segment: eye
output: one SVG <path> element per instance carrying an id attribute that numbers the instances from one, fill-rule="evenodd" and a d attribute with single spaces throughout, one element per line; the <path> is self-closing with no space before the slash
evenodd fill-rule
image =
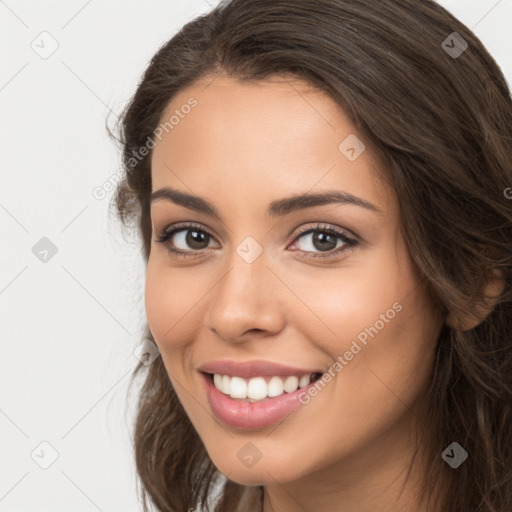
<path id="1" fill-rule="evenodd" d="M 164 244 L 171 253 L 182 256 L 192 256 L 195 252 L 204 250 L 208 248 L 213 239 L 212 235 L 201 226 L 194 224 L 181 224 L 164 230 L 156 240 L 159 243 Z"/>
<path id="2" fill-rule="evenodd" d="M 300 228 L 294 242 L 290 247 L 298 246 L 298 250 L 303 253 L 303 258 L 329 258 L 356 247 L 360 243 L 356 238 L 339 229 L 327 224 L 326 225 L 318 223 L 314 226 L 305 226 Z M 177 256 L 186 257 L 201 256 L 206 249 L 217 246 L 212 236 L 206 229 L 199 225 L 191 223 L 186 223 L 166 228 L 155 241 L 165 245 L 169 252 Z"/>
<path id="3" fill-rule="evenodd" d="M 295 237 L 296 242 L 291 246 L 297 246 L 300 251 L 305 253 L 304 258 L 325 258 L 332 257 L 348 250 L 356 247 L 359 243 L 357 239 L 338 229 L 328 225 L 317 224 L 315 227 L 303 227 L 299 229 L 299 236 Z"/>

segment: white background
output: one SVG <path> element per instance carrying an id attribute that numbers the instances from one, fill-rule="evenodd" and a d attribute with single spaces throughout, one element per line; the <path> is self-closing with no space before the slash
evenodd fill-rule
<path id="1" fill-rule="evenodd" d="M 214 0 L 158 0 L 144 1 L 84 0 L 52 1 L 0 0 L 0 51 L 1 159 L 0 216 L 2 243 L 0 266 L 1 355 L 0 364 L 0 512 L 140 511 L 129 435 L 137 388 L 133 388 L 131 400 L 126 399 L 130 375 L 137 362 L 132 352 L 141 338 L 144 315 L 144 268 L 138 238 L 124 239 L 107 209 L 112 193 L 108 189 L 120 167 L 120 159 L 104 128 L 109 109 L 119 115 L 154 52 L 186 22 L 211 9 Z M 512 84 L 512 0 L 444 0 L 439 2 L 476 32 Z M 57 51 L 43 60 L 30 45 L 45 30 L 59 43 Z M 44 264 L 31 251 L 42 237 L 50 238 L 58 252 Z M 41 469 L 31 456 L 43 463 L 50 460 L 52 450 L 39 444 L 46 440 L 60 455 L 48 469 Z M 91 192 L 104 185 L 105 198 L 99 201 Z"/>

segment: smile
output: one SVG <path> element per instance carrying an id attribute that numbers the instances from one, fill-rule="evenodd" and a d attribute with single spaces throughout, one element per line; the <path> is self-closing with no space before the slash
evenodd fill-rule
<path id="1" fill-rule="evenodd" d="M 225 425 L 240 429 L 256 430 L 268 427 L 285 419 L 301 405 L 299 394 L 307 393 L 310 387 L 315 385 L 316 380 L 320 379 L 321 373 L 316 373 L 305 375 L 300 379 L 296 376 L 289 376 L 284 380 L 281 376 L 263 377 L 254 377 L 247 380 L 236 376 L 218 375 L 200 372 L 209 404 L 214 415 Z M 241 395 L 245 385 L 252 396 L 265 396 L 259 399 L 249 398 L 234 398 L 218 388 L 214 381 L 215 377 L 221 387 L 229 384 L 230 394 L 232 388 Z M 269 394 L 280 391 L 282 385 L 283 391 L 272 398 Z M 285 385 L 289 389 L 294 391 L 286 391 Z M 300 381 L 305 385 L 300 388 Z M 307 376 L 309 383 L 305 384 Z"/>
<path id="2" fill-rule="evenodd" d="M 215 386 L 218 390 L 232 398 L 245 400 L 252 403 L 263 400 L 267 398 L 274 398 L 282 395 L 285 393 L 292 393 L 309 385 L 312 381 L 316 380 L 320 377 L 320 373 L 307 374 L 300 377 L 292 375 L 288 376 L 254 377 L 249 379 L 238 376 L 223 375 L 216 373 L 213 376 L 213 381 Z"/>

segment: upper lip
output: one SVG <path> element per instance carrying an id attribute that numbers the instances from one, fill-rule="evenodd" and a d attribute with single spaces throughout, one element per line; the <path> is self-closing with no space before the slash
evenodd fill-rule
<path id="1" fill-rule="evenodd" d="M 306 369 L 288 366 L 263 360 L 242 361 L 226 360 L 219 360 L 201 365 L 197 370 L 207 373 L 233 376 L 237 376 L 245 378 L 250 378 L 260 376 L 295 376 L 299 377 L 316 373 L 321 373 L 321 371 L 314 369 Z"/>

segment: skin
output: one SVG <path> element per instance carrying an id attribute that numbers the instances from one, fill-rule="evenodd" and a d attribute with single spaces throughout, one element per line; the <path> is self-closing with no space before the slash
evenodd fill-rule
<path id="1" fill-rule="evenodd" d="M 216 467 L 230 479 L 243 485 L 265 485 L 264 512 L 305 510 L 318 512 L 423 511 L 414 500 L 421 470 L 415 470 L 404 487 L 407 463 L 412 455 L 415 409 L 421 402 L 421 393 L 430 381 L 437 338 L 443 322 L 411 260 L 401 232 L 398 198 L 380 177 L 382 172 L 369 147 L 354 161 L 349 161 L 337 146 L 351 133 L 364 140 L 342 111 L 329 97 L 292 78 L 243 84 L 225 76 L 215 76 L 184 89 L 170 103 L 161 119 L 167 119 L 193 96 L 199 104 L 155 146 L 152 157 L 152 191 L 170 187 L 205 198 L 219 210 L 222 221 L 164 199 L 154 201 L 151 207 L 153 234 L 147 269 L 145 298 L 148 323 L 178 397 Z M 260 430 L 242 430 L 226 426 L 214 417 L 197 370 L 201 364 L 221 358 L 244 360 L 263 359 L 305 368 L 321 368 L 326 373 L 363 330 L 373 325 L 398 301 L 402 308 L 307 405 L 302 405 L 279 424 Z M 266 216 L 268 203 L 288 196 L 329 190 L 345 191 L 374 204 L 380 213 L 354 205 L 336 203 L 300 209 L 277 219 Z M 195 253 L 190 258 L 176 257 L 157 238 L 169 225 L 187 221 L 198 223 L 213 235 L 199 248 L 185 244 L 183 231 L 166 243 Z M 314 227 L 319 221 L 359 239 L 359 246 L 334 254 L 343 244 L 340 239 L 332 249 L 313 244 L 312 234 L 298 235 L 299 226 Z M 236 247 L 250 235 L 264 250 L 250 265 L 236 253 Z M 250 468 L 241 463 L 236 453 L 250 441 L 261 453 L 261 459 Z M 331 257 L 306 259 L 305 253 L 321 255 L 331 253 Z"/>

